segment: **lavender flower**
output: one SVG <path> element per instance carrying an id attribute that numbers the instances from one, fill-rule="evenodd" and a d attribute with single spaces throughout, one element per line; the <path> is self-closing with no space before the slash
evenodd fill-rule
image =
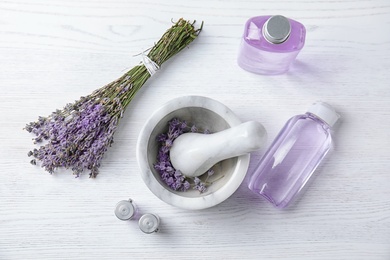
<path id="1" fill-rule="evenodd" d="M 205 181 L 204 183 L 200 178 L 197 177 L 194 177 L 194 184 L 195 184 L 193 188 L 197 190 L 201 193 L 205 192 L 207 190 L 206 185 Z"/>
<path id="2" fill-rule="evenodd" d="M 46 118 L 40 117 L 37 122 L 33 122 L 26 125 L 26 130 L 37 136 L 33 139 L 35 143 L 41 143 L 46 139 L 46 144 L 40 146 L 40 148 L 29 152 L 28 156 L 34 156 L 34 164 L 36 163 L 35 158 L 41 162 L 41 166 L 51 174 L 59 167 L 70 168 L 77 177 L 86 169 L 90 171 L 90 177 L 96 177 L 102 159 L 104 154 L 113 142 L 113 136 L 115 132 L 119 118 L 124 108 L 115 101 L 116 105 L 112 103 L 105 106 L 96 102 L 82 98 L 80 101 L 72 105 L 67 105 L 63 111 L 56 111 Z M 111 108 L 110 113 L 108 112 L 108 108 Z"/>
<path id="3" fill-rule="evenodd" d="M 188 125 L 187 122 L 181 120 L 176 117 L 168 122 L 168 132 L 158 135 L 156 139 L 160 144 L 157 157 L 157 161 L 154 165 L 154 169 L 160 174 L 161 178 L 167 186 L 176 191 L 187 191 L 192 186 L 201 193 L 205 192 L 207 189 L 206 185 L 208 178 L 214 174 L 214 172 L 212 169 L 208 170 L 206 174 L 207 176 L 205 181 L 203 181 L 197 177 L 193 178 L 187 177 L 182 174 L 179 169 L 174 169 L 171 163 L 169 156 L 169 151 L 172 146 L 175 139 L 179 136 L 184 133 L 191 132 L 199 132 L 195 125 L 191 126 Z M 203 133 L 210 133 L 207 129 Z M 190 181 L 194 183 L 191 185 Z"/>

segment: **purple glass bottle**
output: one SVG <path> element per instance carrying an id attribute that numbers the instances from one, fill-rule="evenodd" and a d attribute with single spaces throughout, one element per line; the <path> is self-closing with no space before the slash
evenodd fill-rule
<path id="1" fill-rule="evenodd" d="M 330 149 L 332 140 L 331 136 L 330 129 L 339 118 L 339 115 L 327 103 L 318 102 L 311 106 L 306 114 L 294 116 L 289 120 L 268 149 L 250 179 L 249 188 L 256 193 L 262 195 L 276 207 L 281 208 L 287 207 L 295 197 L 302 189 L 309 179 L 321 161 Z"/>
<path id="2" fill-rule="evenodd" d="M 296 21 L 279 15 L 273 16 L 261 16 L 250 18 L 246 23 L 243 37 L 241 43 L 238 60 L 239 66 L 248 71 L 260 74 L 266 74 L 270 75 L 283 73 L 287 71 L 291 63 L 296 57 L 304 45 L 306 32 L 305 27 L 300 23 Z"/>

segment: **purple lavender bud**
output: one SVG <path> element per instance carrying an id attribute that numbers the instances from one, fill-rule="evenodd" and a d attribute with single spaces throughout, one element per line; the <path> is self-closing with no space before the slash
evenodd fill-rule
<path id="1" fill-rule="evenodd" d="M 171 186 L 175 181 L 174 181 L 173 177 L 169 177 L 166 182 L 167 184 L 167 185 Z"/>
<path id="2" fill-rule="evenodd" d="M 182 183 L 180 180 L 176 180 L 176 182 L 172 185 L 174 186 L 174 190 L 176 190 L 180 189 L 183 184 Z"/>
<path id="3" fill-rule="evenodd" d="M 180 178 L 183 177 L 183 176 L 180 170 L 175 170 L 174 175 L 176 178 Z"/>
<path id="4" fill-rule="evenodd" d="M 185 128 L 187 128 L 187 122 L 186 121 L 182 121 L 180 127 L 183 131 Z"/>
<path id="5" fill-rule="evenodd" d="M 190 187 L 191 186 L 189 182 L 187 181 L 185 181 L 183 185 L 184 189 L 184 191 L 188 190 Z"/>
<path id="6" fill-rule="evenodd" d="M 205 183 L 201 182 L 200 183 L 195 185 L 194 188 L 195 189 L 199 191 L 201 193 L 205 192 L 207 189 L 205 185 Z"/>
<path id="7" fill-rule="evenodd" d="M 167 139 L 167 135 L 165 134 L 159 134 L 156 139 L 158 142 L 165 142 Z"/>

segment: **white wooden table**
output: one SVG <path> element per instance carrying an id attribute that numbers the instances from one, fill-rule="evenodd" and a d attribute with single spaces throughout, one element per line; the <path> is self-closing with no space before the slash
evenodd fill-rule
<path id="1" fill-rule="evenodd" d="M 390 6 L 388 0 L 334 1 L 205 1 L 132 1 L 108 0 L 96 1 L 64 0 L 8 1 L 0 0 L 0 173 L 0 259 L 290 259 L 350 259 L 389 260 L 390 254 Z M 216 207 L 199 211 L 186 211 L 167 205 L 152 194 L 141 179 L 135 155 L 135 148 L 139 132 L 149 115 L 170 99 L 188 94 L 207 96 L 228 105 L 243 121 L 256 120 L 264 124 L 269 134 L 269 144 L 289 117 L 304 112 L 313 101 L 321 100 L 331 103 L 342 115 L 342 122 L 335 131 L 335 149 L 318 171 L 318 176 L 295 206 L 285 211 L 277 210 L 248 190 L 245 183 L 227 200 Z M 75 180 L 70 172 L 60 172 L 50 175 L 41 168 L 30 165 L 27 152 L 32 149 L 31 135 L 22 130 L 25 124 L 51 112 L 111 81 L 139 62 L 135 55 L 151 46 L 172 23 L 180 17 L 205 21 L 204 30 L 192 45 L 165 65 L 160 72 L 141 89 L 129 107 L 116 134 L 116 142 L 106 154 L 99 177 L 90 180 L 86 174 Z M 307 28 L 306 44 L 290 72 L 284 75 L 269 77 L 252 74 L 240 69 L 236 63 L 239 43 L 245 21 L 254 15 L 281 14 L 302 22 Z M 136 222 L 121 222 L 114 215 L 115 203 L 131 196 L 142 212 L 158 213 L 162 221 L 160 234 L 146 235 L 140 231 Z M 264 153 L 264 149 L 252 154 L 250 172 Z"/>

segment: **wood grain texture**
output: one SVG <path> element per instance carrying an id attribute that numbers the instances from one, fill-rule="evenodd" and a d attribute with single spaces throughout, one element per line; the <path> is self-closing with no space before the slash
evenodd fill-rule
<path id="1" fill-rule="evenodd" d="M 238 259 L 356 259 L 390 260 L 390 162 L 389 158 L 390 136 L 390 33 L 390 3 L 386 0 L 335 1 L 331 0 L 286 1 L 174 1 L 72 0 L 0 1 L 0 142 L 3 146 L 0 150 L 0 259 Z M 135 147 L 140 129 L 153 111 L 172 98 L 188 94 L 208 96 L 227 104 L 243 121 L 258 120 L 267 128 L 270 143 L 288 118 L 305 111 L 308 105 L 317 100 L 328 101 L 342 114 L 342 121 L 335 131 L 335 146 L 331 155 L 319 169 L 315 180 L 293 208 L 283 211 L 277 210 L 247 190 L 245 182 L 228 200 L 213 208 L 199 211 L 186 211 L 172 207 L 158 200 L 142 182 L 135 156 Z M 204 30 L 192 45 L 170 61 L 140 91 L 129 107 L 116 134 L 116 142 L 106 155 L 99 177 L 93 180 L 86 176 L 76 179 L 67 171 L 51 175 L 36 167 L 32 167 L 26 154 L 33 146 L 30 135 L 22 130 L 25 124 L 111 81 L 140 61 L 134 55 L 151 46 L 170 25 L 170 20 L 180 18 L 204 20 Z M 242 70 L 236 64 L 238 47 L 244 24 L 249 17 L 266 14 L 282 14 L 302 22 L 307 28 L 306 45 L 291 70 L 285 75 L 270 77 L 255 75 Z M 132 197 L 142 211 L 158 214 L 162 219 L 161 233 L 146 236 L 139 230 L 136 222 L 123 222 L 116 219 L 113 212 L 116 202 Z M 251 172 L 265 150 L 252 153 Z"/>

